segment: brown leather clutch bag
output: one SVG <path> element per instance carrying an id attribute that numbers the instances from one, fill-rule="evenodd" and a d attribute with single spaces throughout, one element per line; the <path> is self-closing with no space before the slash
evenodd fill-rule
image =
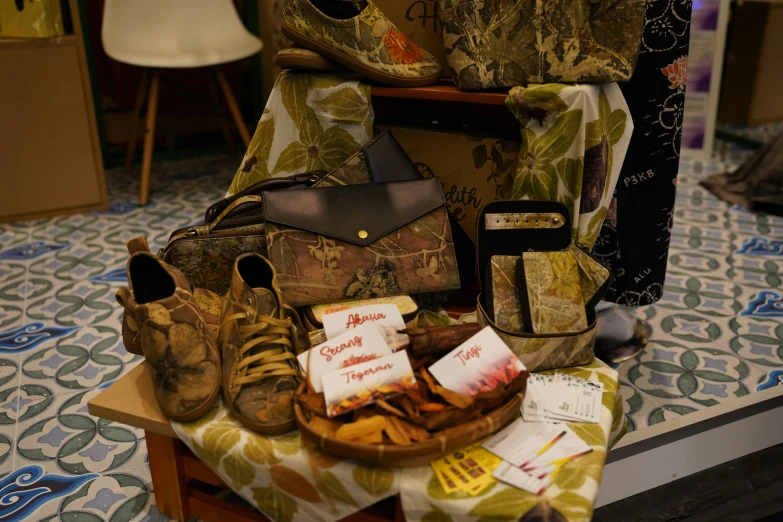
<path id="1" fill-rule="evenodd" d="M 263 193 L 268 257 L 276 271 L 280 287 L 289 304 L 297 306 L 366 298 L 450 290 L 460 287 L 456 256 L 443 192 L 437 179 L 419 180 Z"/>

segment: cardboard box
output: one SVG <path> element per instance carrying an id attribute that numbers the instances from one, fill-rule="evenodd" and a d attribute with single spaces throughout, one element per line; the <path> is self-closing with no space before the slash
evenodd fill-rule
<path id="1" fill-rule="evenodd" d="M 475 242 L 478 210 L 487 203 L 496 199 L 503 199 L 503 186 L 513 172 L 519 150 L 519 142 L 454 133 L 399 127 L 388 127 L 394 136 L 425 177 L 436 177 L 441 181 L 449 210 L 471 239 Z"/>
<path id="2" fill-rule="evenodd" d="M 442 29 L 439 17 L 439 7 L 438 0 L 375 0 L 375 4 L 397 27 L 400 31 L 424 49 L 433 54 L 444 67 L 444 76 L 451 76 L 448 69 L 442 37 Z"/>

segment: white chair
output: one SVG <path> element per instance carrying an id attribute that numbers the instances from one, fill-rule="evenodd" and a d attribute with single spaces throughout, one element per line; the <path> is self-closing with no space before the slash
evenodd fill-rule
<path id="1" fill-rule="evenodd" d="M 125 167 L 130 170 L 137 138 L 139 116 L 146 97 L 147 108 L 140 189 L 140 204 L 144 205 L 148 202 L 149 183 L 156 124 L 159 86 L 158 68 L 190 68 L 215 66 L 214 73 L 210 75 L 211 86 L 219 85 L 245 146 L 249 146 L 250 135 L 242 119 L 238 105 L 223 74 L 217 65 L 245 58 L 257 53 L 263 48 L 262 42 L 244 28 L 231 0 L 106 0 L 102 26 L 102 42 L 106 53 L 117 61 L 145 68 L 137 95 Z M 227 123 L 223 120 L 223 133 L 230 139 Z"/>

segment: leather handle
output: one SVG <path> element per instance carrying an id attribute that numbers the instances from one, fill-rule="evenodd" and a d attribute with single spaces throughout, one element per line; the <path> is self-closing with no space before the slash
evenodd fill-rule
<path id="1" fill-rule="evenodd" d="M 230 205 L 239 199 L 248 196 L 260 196 L 261 192 L 276 190 L 285 189 L 300 185 L 312 185 L 329 173 L 325 171 L 316 170 L 301 174 L 293 175 L 288 177 L 274 178 L 263 180 L 252 185 L 233 195 L 223 199 L 215 203 L 208 208 L 205 214 L 205 223 L 209 224 L 216 220 Z"/>
<path id="2" fill-rule="evenodd" d="M 211 231 L 218 227 L 224 219 L 231 218 L 233 213 L 241 206 L 250 203 L 255 203 L 260 206 L 263 202 L 263 198 L 260 196 L 252 196 L 252 195 L 238 198 L 229 203 L 219 215 L 210 223 L 210 231 Z"/>

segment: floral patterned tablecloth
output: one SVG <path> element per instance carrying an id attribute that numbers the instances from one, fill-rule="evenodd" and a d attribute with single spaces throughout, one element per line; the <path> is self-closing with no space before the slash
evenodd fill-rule
<path id="1" fill-rule="evenodd" d="M 320 452 L 297 432 L 279 437 L 264 437 L 249 431 L 232 418 L 222 402 L 218 402 L 208 414 L 196 422 L 185 424 L 171 423 L 180 439 L 236 492 L 275 522 L 336 521 L 390 496 L 400 494 L 408 522 L 477 522 L 515 520 L 526 515 L 526 520 L 535 520 L 555 509 L 569 522 L 589 521 L 597 494 L 607 451 L 625 432 L 624 415 L 616 371 L 597 360 L 591 364 L 556 371 L 604 383 L 600 424 L 571 423 L 570 427 L 594 449 L 592 453 L 569 463 L 556 476 L 553 484 L 540 497 L 498 482 L 474 498 L 461 493 L 446 494 L 429 466 L 405 469 L 370 468 Z"/>

